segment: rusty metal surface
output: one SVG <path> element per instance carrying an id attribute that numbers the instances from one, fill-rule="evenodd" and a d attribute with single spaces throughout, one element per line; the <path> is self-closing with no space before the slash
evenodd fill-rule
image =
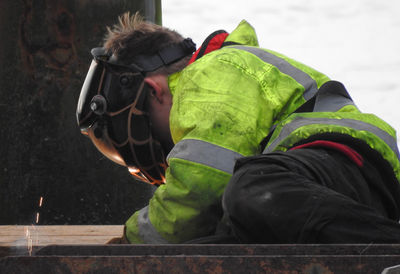
<path id="1" fill-rule="evenodd" d="M 398 264 L 400 260 L 400 255 L 380 256 L 373 255 L 365 256 L 309 256 L 305 255 L 281 256 L 187 256 L 177 255 L 174 256 L 57 256 L 6 257 L 0 260 L 0 270 L 4 273 L 311 273 L 380 273 L 384 268 Z"/>
<path id="2" fill-rule="evenodd" d="M 35 255 L 39 255 L 44 256 L 48 255 L 67 256 L 73 256 L 77 255 L 84 256 L 125 256 L 148 255 L 166 256 L 181 255 L 195 255 L 242 256 L 287 255 L 310 255 L 314 256 L 321 255 L 338 255 L 342 256 L 349 255 L 400 255 L 400 244 L 342 244 L 320 245 L 316 244 L 312 245 L 261 245 L 217 245 L 213 244 L 195 245 L 131 245 L 51 245 L 43 247 L 35 252 Z"/>
<path id="3" fill-rule="evenodd" d="M 365 245 L 358 245 L 97 245 L 75 246 L 48 246 L 38 250 L 31 256 L 11 256 L 0 259 L 0 273 L 6 273 L 314 273 L 381 273 L 385 268 L 400 264 L 400 245 L 388 245 L 384 244 L 374 245 Z"/>

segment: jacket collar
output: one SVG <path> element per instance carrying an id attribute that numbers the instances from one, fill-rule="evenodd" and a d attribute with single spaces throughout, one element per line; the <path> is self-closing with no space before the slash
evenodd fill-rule
<path id="1" fill-rule="evenodd" d="M 246 21 L 242 20 L 235 30 L 230 34 L 223 30 L 219 30 L 214 32 L 208 36 L 202 44 L 200 48 L 194 53 L 189 63 L 189 65 L 206 54 L 213 51 L 225 46 L 237 44 L 252 46 L 258 46 L 258 40 L 255 31 L 251 25 Z"/>

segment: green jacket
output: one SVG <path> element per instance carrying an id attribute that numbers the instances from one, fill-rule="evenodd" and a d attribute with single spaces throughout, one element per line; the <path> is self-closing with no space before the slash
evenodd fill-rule
<path id="1" fill-rule="evenodd" d="M 131 243 L 180 243 L 196 238 L 213 234 L 222 215 L 221 198 L 225 188 L 231 176 L 236 159 L 262 153 L 260 144 L 274 126 L 277 126 L 273 137 L 270 142 L 272 150 L 278 149 L 283 150 L 299 140 L 290 139 L 282 128 L 286 124 L 294 119 L 292 113 L 301 105 L 315 94 L 320 86 L 330 79 L 311 68 L 275 52 L 259 48 L 254 30 L 247 22 L 242 21 L 239 26 L 224 40 L 241 44 L 221 48 L 205 55 L 181 71 L 169 77 L 169 86 L 173 96 L 173 104 L 170 115 L 170 128 L 175 145 L 168 157 L 169 167 L 166 172 L 166 183 L 158 188 L 151 199 L 148 206 L 136 212 L 126 223 L 126 235 Z M 345 106 L 346 114 L 357 120 L 361 113 L 354 107 Z M 390 135 L 395 136 L 393 130 L 386 124 L 379 126 Z M 375 118 L 367 118 L 368 122 L 380 124 Z M 382 143 L 382 152 L 389 150 Z M 282 141 L 285 145 L 280 145 L 276 140 Z M 333 118 L 339 119 L 337 114 L 333 114 Z M 386 158 L 394 158 L 391 153 Z M 308 134 L 302 133 L 303 139 Z"/>

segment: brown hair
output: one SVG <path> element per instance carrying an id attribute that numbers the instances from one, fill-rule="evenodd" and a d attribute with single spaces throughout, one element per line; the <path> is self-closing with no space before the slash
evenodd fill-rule
<path id="1" fill-rule="evenodd" d="M 127 12 L 120 16 L 118 18 L 119 23 L 111 27 L 107 27 L 108 32 L 105 37 L 104 47 L 108 50 L 124 63 L 129 64 L 135 56 L 142 55 L 155 55 L 159 50 L 172 44 L 181 42 L 184 38 L 177 32 L 161 26 L 145 21 L 141 15 L 138 12 L 131 16 L 129 12 Z M 187 56 L 179 61 L 174 63 L 170 66 L 161 68 L 151 74 L 171 74 L 184 68 L 187 64 L 191 56 Z"/>

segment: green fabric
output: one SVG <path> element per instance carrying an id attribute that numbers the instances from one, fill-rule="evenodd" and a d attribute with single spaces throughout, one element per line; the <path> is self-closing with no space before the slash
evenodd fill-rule
<path id="1" fill-rule="evenodd" d="M 150 220 L 164 238 L 173 243 L 177 243 L 199 237 L 208 235 L 214 232 L 216 224 L 220 219 L 222 212 L 219 203 L 225 187 L 230 178 L 229 174 L 216 170 L 206 166 L 179 159 L 171 159 L 169 163 L 170 167 L 167 171 L 167 184 L 163 185 L 156 192 L 150 204 L 151 210 Z"/>
<path id="2" fill-rule="evenodd" d="M 275 67 L 262 61 L 253 54 L 240 50 L 226 47 L 207 54 L 187 67 L 182 71 L 169 77 L 169 86 L 173 96 L 173 104 L 170 115 L 170 128 L 174 143 L 187 139 L 202 140 L 234 151 L 246 156 L 260 154 L 259 144 L 268 133 L 272 125 L 285 118 L 304 102 L 303 96 L 304 88 L 291 77 L 282 73 Z M 159 234 L 171 243 L 180 243 L 195 238 L 213 234 L 222 215 L 221 199 L 225 186 L 232 175 L 200 164 L 179 159 L 171 158 L 166 174 L 166 184 L 157 189 L 149 204 L 149 217 L 152 224 Z M 258 42 L 253 29 L 247 22 L 243 21 L 228 37 L 226 41 L 232 41 L 244 45 L 257 46 Z M 329 80 L 326 76 L 308 67 L 285 57 L 287 61 L 310 75 L 320 85 Z M 143 242 L 138 235 L 136 212 L 127 222 L 127 237 L 133 243 Z"/>
<path id="3" fill-rule="evenodd" d="M 126 222 L 125 225 L 126 229 L 125 234 L 126 232 L 126 237 L 130 243 L 142 244 L 146 243 L 141 238 L 139 234 L 139 230 L 137 220 L 138 222 L 138 213 L 140 212 L 136 211 Z"/>
<path id="4" fill-rule="evenodd" d="M 249 24 L 249 23 L 244 20 L 242 20 L 235 30 L 225 39 L 225 42 L 233 42 L 238 43 L 244 45 L 255 46 L 259 46 L 258 40 L 255 31 Z"/>
<path id="5" fill-rule="evenodd" d="M 380 138 L 369 131 L 359 130 L 349 127 L 319 123 L 317 124 L 306 125 L 298 128 L 285 138 L 275 149 L 276 150 L 285 151 L 300 141 L 306 139 L 315 134 L 332 133 L 337 133 L 349 135 L 357 139 L 362 140 L 369 145 L 370 148 L 379 152 L 383 157 L 392 167 L 398 181 L 400 181 L 400 163 L 394 151 Z M 283 127 L 284 126 L 290 123 L 295 119 L 300 117 L 305 118 L 321 118 L 338 120 L 343 119 L 347 119 L 364 122 L 374 126 L 386 132 L 394 139 L 396 139 L 396 132 L 389 124 L 372 114 L 361 113 L 358 109 L 353 106 L 347 106 L 336 112 L 323 112 L 301 113 L 295 113 L 278 125 L 267 146 L 271 144 L 279 135 Z"/>

